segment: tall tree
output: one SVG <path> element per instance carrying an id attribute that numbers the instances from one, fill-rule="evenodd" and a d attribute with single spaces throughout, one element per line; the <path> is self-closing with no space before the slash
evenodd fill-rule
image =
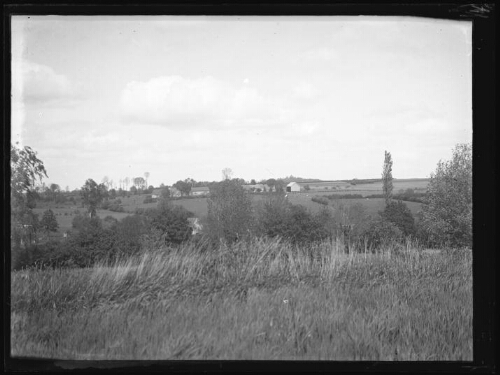
<path id="1" fill-rule="evenodd" d="M 452 159 L 448 161 L 439 161 L 436 170 L 431 176 L 425 201 L 422 210 L 422 224 L 429 236 L 430 242 L 435 245 L 463 246 L 472 247 L 472 144 L 457 144 L 454 149 Z"/>
<path id="2" fill-rule="evenodd" d="M 92 179 L 88 179 L 79 192 L 82 197 L 84 206 L 87 207 L 90 218 L 96 217 L 96 210 L 98 206 L 102 201 L 105 195 L 106 187 L 102 184 L 98 184 Z"/>
<path id="3" fill-rule="evenodd" d="M 35 198 L 36 196 L 36 189 L 35 185 L 37 181 L 41 181 L 44 176 L 48 178 L 43 162 L 36 157 L 37 153 L 27 146 L 21 149 L 11 144 L 10 156 L 11 174 L 11 233 L 14 245 L 21 246 L 28 238 L 30 242 L 37 228 L 38 220 L 32 209 L 36 206 Z"/>
<path id="4" fill-rule="evenodd" d="M 49 210 L 44 211 L 40 224 L 41 227 L 46 233 L 51 232 L 56 232 L 58 227 L 59 227 L 56 217 L 53 211 L 49 209 Z"/>
<path id="5" fill-rule="evenodd" d="M 138 189 L 143 189 L 147 186 L 145 186 L 145 181 L 143 177 L 135 177 L 137 178 L 133 178 L 133 182 L 135 187 Z"/>
<path id="6" fill-rule="evenodd" d="M 54 183 L 50 184 L 50 189 L 51 199 L 55 202 L 57 198 L 57 196 L 60 192 L 60 186 L 57 184 Z"/>
<path id="7" fill-rule="evenodd" d="M 251 200 L 241 185 L 235 181 L 225 180 L 217 184 L 212 185 L 210 189 L 210 197 L 208 200 L 208 222 L 209 232 L 215 239 L 229 242 L 234 242 L 247 236 L 252 230 L 254 225 Z"/>
<path id="8" fill-rule="evenodd" d="M 277 182 L 276 179 L 272 178 L 266 181 L 266 183 L 270 188 L 271 192 L 272 191 L 274 187 L 275 188 Z"/>
<path id="9" fill-rule="evenodd" d="M 384 194 L 386 205 L 390 204 L 392 197 L 393 186 L 392 167 L 393 163 L 391 155 L 389 152 L 385 151 L 385 155 L 382 176 L 383 192 Z"/>

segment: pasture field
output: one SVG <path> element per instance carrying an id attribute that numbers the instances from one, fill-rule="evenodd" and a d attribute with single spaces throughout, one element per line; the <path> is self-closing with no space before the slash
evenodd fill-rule
<path id="1" fill-rule="evenodd" d="M 76 214 L 76 209 L 84 214 L 87 210 L 79 206 L 69 205 L 55 205 L 51 206 L 46 204 L 41 207 L 34 208 L 34 212 L 41 218 L 45 210 L 50 208 L 56 216 L 59 225 L 57 236 L 61 237 L 64 232 L 72 229 L 72 221 Z M 134 213 L 136 208 L 156 207 L 157 203 L 142 204 L 145 196 L 130 197 L 122 199 L 125 212 L 116 212 L 100 209 L 97 210 L 97 214 L 102 220 L 109 215 L 119 220 Z M 359 203 L 363 205 L 366 215 L 370 215 L 374 216 L 386 206 L 383 198 L 365 198 L 363 199 L 349 199 L 329 200 L 329 209 L 334 210 L 336 206 L 340 203 L 344 205 L 353 205 Z M 288 199 L 291 203 L 303 205 L 312 212 L 317 212 L 326 207 L 311 200 L 312 196 L 321 196 L 333 194 L 322 192 L 310 192 L 292 193 L 288 193 Z M 177 199 L 171 201 L 173 204 L 182 206 L 199 218 L 207 217 L 208 209 L 207 198 L 199 198 Z M 404 202 L 409 208 L 414 216 L 421 208 L 421 204 L 414 202 Z M 267 197 L 263 194 L 252 194 L 251 197 L 256 206 Z"/>
<path id="2" fill-rule="evenodd" d="M 301 183 L 302 186 L 309 185 L 311 189 L 308 193 L 312 193 L 314 194 L 319 192 L 331 194 L 360 194 L 364 196 L 375 194 L 380 194 L 383 192 L 382 181 L 375 181 L 377 182 L 365 183 L 357 183 L 356 185 L 352 185 L 349 183 L 330 182 L 316 183 Z M 429 183 L 429 179 L 393 179 L 393 193 L 396 194 L 402 190 L 412 189 L 416 192 L 425 192 Z"/>
<path id="3" fill-rule="evenodd" d="M 327 188 L 339 183 L 335 182 L 318 183 L 321 189 L 298 193 L 288 193 L 288 199 L 294 204 L 301 204 L 313 212 L 320 211 L 324 206 L 310 200 L 314 196 L 321 196 L 335 194 L 360 194 L 364 196 L 382 193 L 382 186 L 381 182 L 368 183 L 353 185 L 342 183 L 346 187 L 338 190 L 328 190 Z M 45 210 L 50 208 L 55 213 L 59 226 L 56 237 L 62 237 L 63 233 L 71 229 L 76 209 L 85 214 L 86 209 L 81 206 L 69 203 L 57 204 L 50 202 L 39 202 L 33 211 L 41 218 Z M 103 219 L 107 216 L 111 216 L 119 220 L 135 212 L 137 208 L 155 208 L 158 203 L 143 203 L 147 195 L 132 195 L 119 198 L 125 212 L 115 212 L 101 209 L 97 209 L 97 215 Z M 173 204 L 182 206 L 199 218 L 206 217 L 208 212 L 207 197 L 180 199 L 171 200 Z M 341 199 L 342 204 L 349 205 L 360 203 L 364 206 L 367 215 L 375 215 L 384 208 L 384 201 L 380 198 L 371 198 L 369 199 Z M 402 179 L 393 181 L 394 193 L 411 188 L 418 192 L 425 192 L 429 179 Z M 405 202 L 414 215 L 420 210 L 421 204 L 414 202 Z M 252 194 L 251 198 L 256 204 L 266 198 L 266 194 Z M 336 205 L 335 201 L 330 201 L 329 208 L 333 209 Z"/>
<path id="4" fill-rule="evenodd" d="M 40 220 L 43 216 L 43 212 L 48 209 L 51 209 L 54 213 L 56 217 L 59 227 L 57 231 L 57 236 L 62 237 L 63 233 L 72 229 L 72 221 L 76 215 L 77 210 L 84 214 L 86 213 L 86 209 L 80 206 L 68 205 L 60 205 L 51 206 L 45 205 L 42 207 L 37 207 L 33 209 L 34 213 L 39 215 Z M 96 214 L 102 219 L 108 216 L 111 216 L 119 220 L 131 214 L 127 212 L 115 212 L 101 209 L 97 209 Z"/>
<path id="5" fill-rule="evenodd" d="M 347 199 L 329 200 L 329 209 L 334 210 L 341 204 L 345 206 L 349 206 L 357 204 L 360 204 L 364 207 L 366 215 L 376 216 L 379 211 L 383 211 L 385 207 L 385 202 L 384 198 L 362 198 L 358 199 Z M 323 196 L 326 194 L 314 194 L 304 193 L 294 194 L 288 193 L 288 200 L 294 204 L 299 204 L 304 206 L 313 212 L 317 212 L 325 207 L 325 206 L 311 200 L 312 196 Z M 416 202 L 404 202 L 414 215 L 421 210 L 421 204 Z"/>
<path id="6" fill-rule="evenodd" d="M 307 249 L 298 249 L 277 241 L 255 239 L 250 243 L 241 243 L 212 252 L 200 253 L 192 243 L 179 248 L 153 251 L 109 265 L 102 265 L 87 269 L 28 270 L 11 273 L 11 356 L 83 360 L 212 359 L 383 360 L 422 360 L 427 361 L 472 360 L 472 256 L 470 251 L 444 250 L 432 256 L 409 245 L 398 253 L 385 252 L 377 254 L 341 254 L 342 244 L 331 242 Z"/>

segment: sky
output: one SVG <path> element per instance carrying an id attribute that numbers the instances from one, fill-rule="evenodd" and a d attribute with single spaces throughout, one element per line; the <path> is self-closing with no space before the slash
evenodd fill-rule
<path id="1" fill-rule="evenodd" d="M 220 181 L 223 168 L 231 168 L 234 177 L 257 180 L 293 176 L 330 180 L 381 177 L 385 150 L 393 156 L 393 178 L 427 178 L 435 170 L 439 160 L 449 160 L 456 143 L 472 142 L 472 22 L 411 17 L 265 16 L 232 17 L 224 16 L 12 16 L 12 142 L 33 148 L 44 163 L 49 177 L 43 181 L 72 189 L 80 188 L 89 177 L 100 183 L 105 175 L 118 187 L 121 179 L 139 177 L 149 172 L 148 184 L 156 186 L 190 178 L 200 181 Z"/>

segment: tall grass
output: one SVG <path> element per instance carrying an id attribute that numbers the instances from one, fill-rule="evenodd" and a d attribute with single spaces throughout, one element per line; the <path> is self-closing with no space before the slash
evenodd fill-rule
<path id="1" fill-rule="evenodd" d="M 472 359 L 472 257 L 469 251 L 444 251 L 439 255 L 427 255 L 409 245 L 398 252 L 387 251 L 376 254 L 344 252 L 344 245 L 338 241 L 326 242 L 302 249 L 279 240 L 255 239 L 207 252 L 193 244 L 147 252 L 109 264 L 102 264 L 86 269 L 30 270 L 12 273 L 12 354 L 16 356 L 35 356 L 68 359 L 323 359 L 346 360 L 449 360 Z"/>

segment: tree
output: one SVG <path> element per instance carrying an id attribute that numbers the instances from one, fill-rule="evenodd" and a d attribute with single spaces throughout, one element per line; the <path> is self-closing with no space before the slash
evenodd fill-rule
<path id="1" fill-rule="evenodd" d="M 54 203 L 57 199 L 57 197 L 60 192 L 60 186 L 57 184 L 54 183 L 50 184 L 48 192 L 50 196 L 50 200 L 54 201 Z"/>
<path id="2" fill-rule="evenodd" d="M 133 182 L 135 187 L 139 190 L 141 190 L 145 188 L 146 187 L 146 183 L 144 179 L 145 178 L 139 177 L 135 177 L 137 178 L 133 178 Z"/>
<path id="3" fill-rule="evenodd" d="M 383 189 L 386 205 L 387 205 L 391 202 L 392 196 L 393 187 L 392 166 L 393 164 L 391 154 L 385 150 L 385 155 L 382 175 L 382 179 Z"/>
<path id="4" fill-rule="evenodd" d="M 210 189 L 210 197 L 208 200 L 208 213 L 207 218 L 209 231 L 214 237 L 214 239 L 224 241 L 230 243 L 242 239 L 248 235 L 253 228 L 253 220 L 251 200 L 241 185 L 233 181 L 225 180 L 221 182 L 213 185 Z"/>
<path id="5" fill-rule="evenodd" d="M 188 182 L 180 180 L 173 185 L 173 187 L 174 187 L 180 191 L 182 196 L 186 195 L 187 197 L 190 193 L 192 188 L 192 185 Z"/>
<path id="6" fill-rule="evenodd" d="M 272 191 L 274 187 L 275 187 L 277 182 L 276 179 L 272 178 L 266 181 L 266 184 L 270 187 L 271 191 Z"/>
<path id="7" fill-rule="evenodd" d="M 170 196 L 170 191 L 167 187 L 163 187 L 161 190 L 160 195 L 160 199 L 162 199 L 164 200 L 169 198 Z"/>
<path id="8" fill-rule="evenodd" d="M 37 215 L 33 213 L 32 209 L 36 206 L 36 181 L 41 181 L 44 176 L 48 178 L 43 162 L 36 157 L 37 153 L 27 146 L 21 149 L 11 144 L 10 156 L 11 174 L 11 238 L 17 247 L 21 246 L 26 242 L 30 243 L 37 229 L 38 221 Z"/>
<path id="9" fill-rule="evenodd" d="M 227 167 L 222 170 L 222 179 L 225 180 L 231 180 L 233 173 L 233 172 L 229 167 L 228 169 Z"/>
<path id="10" fill-rule="evenodd" d="M 416 230 L 415 225 L 415 221 L 413 216 L 409 208 L 400 200 L 396 202 L 393 201 L 386 205 L 384 211 L 380 213 L 383 218 L 398 227 L 405 236 L 413 236 Z"/>
<path id="11" fill-rule="evenodd" d="M 129 177 L 125 177 L 123 180 L 123 182 L 125 185 L 124 190 L 127 190 L 130 183 L 130 179 Z"/>
<path id="12" fill-rule="evenodd" d="M 87 207 L 90 219 L 91 218 L 95 217 L 96 213 L 97 206 L 101 203 L 104 198 L 106 187 L 102 184 L 98 184 L 92 179 L 88 179 L 79 192 L 82 197 L 83 205 Z"/>
<path id="13" fill-rule="evenodd" d="M 452 160 L 446 161 L 439 161 L 436 170 L 431 176 L 426 197 L 422 209 L 422 225 L 429 236 L 430 241 L 433 245 L 444 246 L 472 246 L 472 144 L 457 144 L 453 150 Z"/>
<path id="14" fill-rule="evenodd" d="M 252 185 L 256 185 L 256 180 L 255 179 L 251 179 L 250 184 Z"/>
<path id="15" fill-rule="evenodd" d="M 289 215 L 291 204 L 285 197 L 284 195 L 270 195 L 264 202 L 258 216 L 259 218 L 258 223 L 260 233 L 272 238 L 278 236 L 283 237 L 286 235 L 287 225 L 287 218 Z"/>
<path id="16" fill-rule="evenodd" d="M 166 244 L 179 244 L 184 241 L 189 239 L 192 233 L 192 229 L 189 224 L 188 218 L 194 215 L 181 206 L 174 205 L 167 201 L 161 200 L 156 208 L 147 209 L 144 214 L 147 221 L 147 226 L 150 231 L 150 235 L 159 236 L 161 241 Z"/>
<path id="17" fill-rule="evenodd" d="M 284 179 L 277 179 L 275 185 L 275 191 L 281 193 L 285 192 L 286 182 L 282 180 Z"/>
<path id="18" fill-rule="evenodd" d="M 53 211 L 49 209 L 49 210 L 44 211 L 40 224 L 41 227 L 46 233 L 51 232 L 56 232 L 58 227 L 58 223 L 55 215 Z"/>

